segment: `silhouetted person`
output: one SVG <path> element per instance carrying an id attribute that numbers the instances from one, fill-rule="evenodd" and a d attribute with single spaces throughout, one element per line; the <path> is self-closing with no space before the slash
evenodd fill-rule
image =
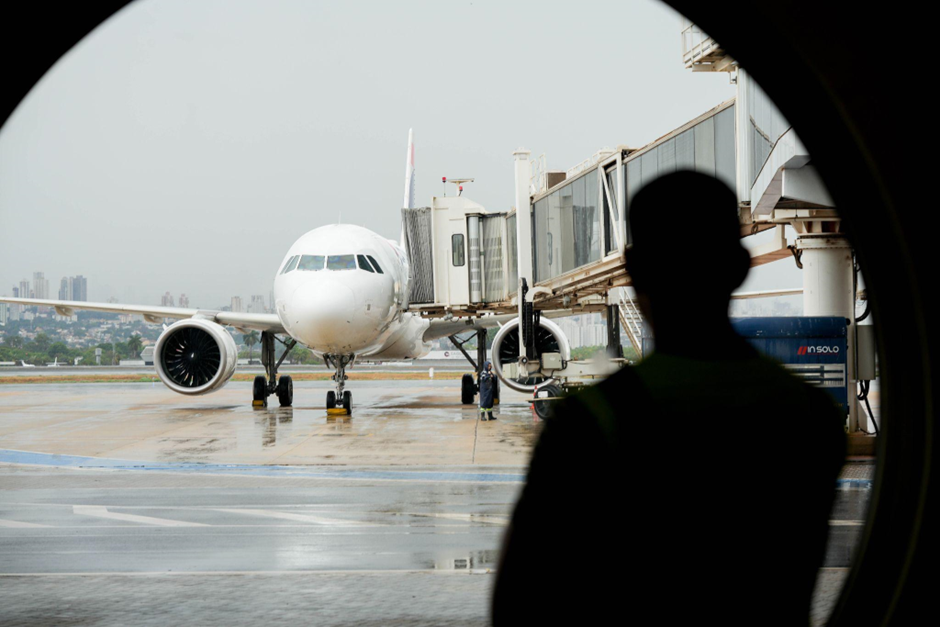
<path id="1" fill-rule="evenodd" d="M 816 571 L 822 565 L 835 484 L 845 454 L 844 417 L 825 392 L 805 384 L 756 351 L 734 332 L 728 317 L 729 296 L 749 272 L 749 256 L 740 244 L 735 195 L 716 178 L 680 171 L 657 179 L 638 192 L 631 205 L 630 222 L 633 245 L 625 260 L 643 312 L 653 331 L 656 350 L 640 363 L 560 403 L 546 423 L 532 456 L 528 478 L 505 538 L 493 601 L 493 620 L 498 625 L 547 624 L 574 617 L 578 624 L 697 625 L 807 625 Z"/>

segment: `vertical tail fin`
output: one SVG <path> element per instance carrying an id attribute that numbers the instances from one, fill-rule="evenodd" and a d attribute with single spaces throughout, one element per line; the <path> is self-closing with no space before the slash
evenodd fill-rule
<path id="1" fill-rule="evenodd" d="M 403 204 L 403 208 L 414 208 L 415 177 L 414 162 L 413 128 L 409 130 L 408 144 L 406 158 L 405 181 Z"/>
<path id="2" fill-rule="evenodd" d="M 403 208 L 409 209 L 414 208 L 415 174 L 414 167 L 414 156 L 413 129 L 409 129 L 408 144 L 406 156 L 405 181 L 403 203 Z M 405 230 L 404 221 L 402 219 L 400 239 L 400 245 L 405 249 Z"/>

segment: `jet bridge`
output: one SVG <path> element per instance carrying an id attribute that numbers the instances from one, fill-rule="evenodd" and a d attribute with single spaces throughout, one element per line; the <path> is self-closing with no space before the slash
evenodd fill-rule
<path id="1" fill-rule="evenodd" d="M 724 181 L 737 195 L 741 238 L 765 232 L 765 243 L 750 248 L 752 266 L 790 259 L 803 271 L 804 316 L 835 316 L 850 320 L 846 348 L 849 388 L 859 382 L 855 352 L 862 319 L 855 316 L 859 271 L 834 205 L 797 135 L 759 86 L 712 42 L 690 42 L 684 59 L 696 71 L 734 72 L 737 95 L 644 146 L 605 148 L 566 171 L 548 171 L 544 156 L 532 159 L 525 149 L 514 151 L 515 189 L 514 207 L 504 212 L 491 212 L 464 196 L 433 198 L 430 207 L 403 210 L 404 235 L 412 270 L 411 308 L 428 317 L 471 316 L 492 313 L 519 315 L 517 337 L 506 337 L 507 355 L 493 355 L 501 362 L 515 351 L 517 378 L 541 372 L 538 359 L 554 352 L 548 338 L 543 348 L 527 346 L 540 331 L 538 315 L 568 309 L 573 313 L 600 311 L 607 312 L 609 345 L 615 346 L 621 329 L 638 354 L 643 355 L 643 322 L 624 264 L 624 251 L 632 242 L 628 219 L 632 200 L 641 187 L 663 174 L 680 170 L 700 171 Z M 868 420 L 858 412 L 856 394 L 848 394 L 849 430 L 865 429 Z M 704 257 L 709 216 L 704 214 L 694 222 L 676 228 L 702 229 Z M 735 298 L 782 295 L 779 291 L 733 296 Z"/>
<path id="2" fill-rule="evenodd" d="M 434 197 L 430 207 L 402 209 L 404 241 L 411 268 L 411 289 L 409 301 L 413 310 L 419 310 L 432 317 L 472 315 L 485 312 L 508 313 L 512 311 L 517 284 L 516 212 L 489 212 L 481 205 L 464 196 Z"/>

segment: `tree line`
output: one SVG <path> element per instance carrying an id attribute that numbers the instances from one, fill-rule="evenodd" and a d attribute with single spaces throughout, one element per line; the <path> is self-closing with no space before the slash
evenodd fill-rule
<path id="1" fill-rule="evenodd" d="M 78 357 L 81 365 L 96 365 L 95 350 L 101 348 L 101 365 L 117 365 L 121 359 L 132 359 L 139 358 L 143 345 L 141 336 L 136 334 L 123 342 L 103 342 L 91 347 L 71 348 L 61 341 L 53 341 L 46 333 L 39 332 L 33 340 L 9 333 L 3 337 L 0 346 L 0 361 L 21 361 L 35 365 L 45 365 L 57 361 L 61 364 L 73 364 Z"/>

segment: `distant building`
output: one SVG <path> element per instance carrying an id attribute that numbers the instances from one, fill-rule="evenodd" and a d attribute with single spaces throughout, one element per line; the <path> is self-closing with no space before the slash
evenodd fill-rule
<path id="1" fill-rule="evenodd" d="M 73 300 L 72 295 L 72 285 L 70 279 L 67 277 L 63 277 L 60 282 L 60 286 L 58 296 L 58 300 Z"/>
<path id="2" fill-rule="evenodd" d="M 79 275 L 69 279 L 69 288 L 71 292 L 71 296 L 70 300 L 76 301 L 87 302 L 88 298 L 87 285 L 87 279 L 81 275 Z"/>
<path id="3" fill-rule="evenodd" d="M 233 296 L 231 300 L 231 311 L 236 313 L 240 313 L 244 311 L 243 307 L 242 298 L 239 296 Z"/>
<path id="4" fill-rule="evenodd" d="M 185 293 L 180 294 L 179 302 L 179 306 L 182 308 L 189 308 L 190 302 L 189 298 L 188 297 Z"/>
<path id="5" fill-rule="evenodd" d="M 0 326 L 5 325 L 9 318 L 9 307 L 7 303 L 0 303 Z"/>
<path id="6" fill-rule="evenodd" d="M 12 289 L 12 293 L 14 298 L 19 297 L 19 289 L 17 286 L 13 286 Z"/>
<path id="7" fill-rule="evenodd" d="M 265 308 L 264 297 L 261 295 L 251 295 L 251 301 L 248 308 L 248 313 L 265 313 Z"/>
<path id="8" fill-rule="evenodd" d="M 176 306 L 175 305 L 174 299 L 168 290 L 161 298 L 161 306 L 172 307 Z"/>
<path id="9" fill-rule="evenodd" d="M 34 297 L 38 299 L 49 299 L 49 286 L 48 281 L 44 276 L 44 272 L 34 272 L 33 279 L 33 287 Z"/>
<path id="10" fill-rule="evenodd" d="M 19 298 L 30 298 L 32 290 L 29 281 L 25 279 L 20 281 L 19 288 Z"/>

